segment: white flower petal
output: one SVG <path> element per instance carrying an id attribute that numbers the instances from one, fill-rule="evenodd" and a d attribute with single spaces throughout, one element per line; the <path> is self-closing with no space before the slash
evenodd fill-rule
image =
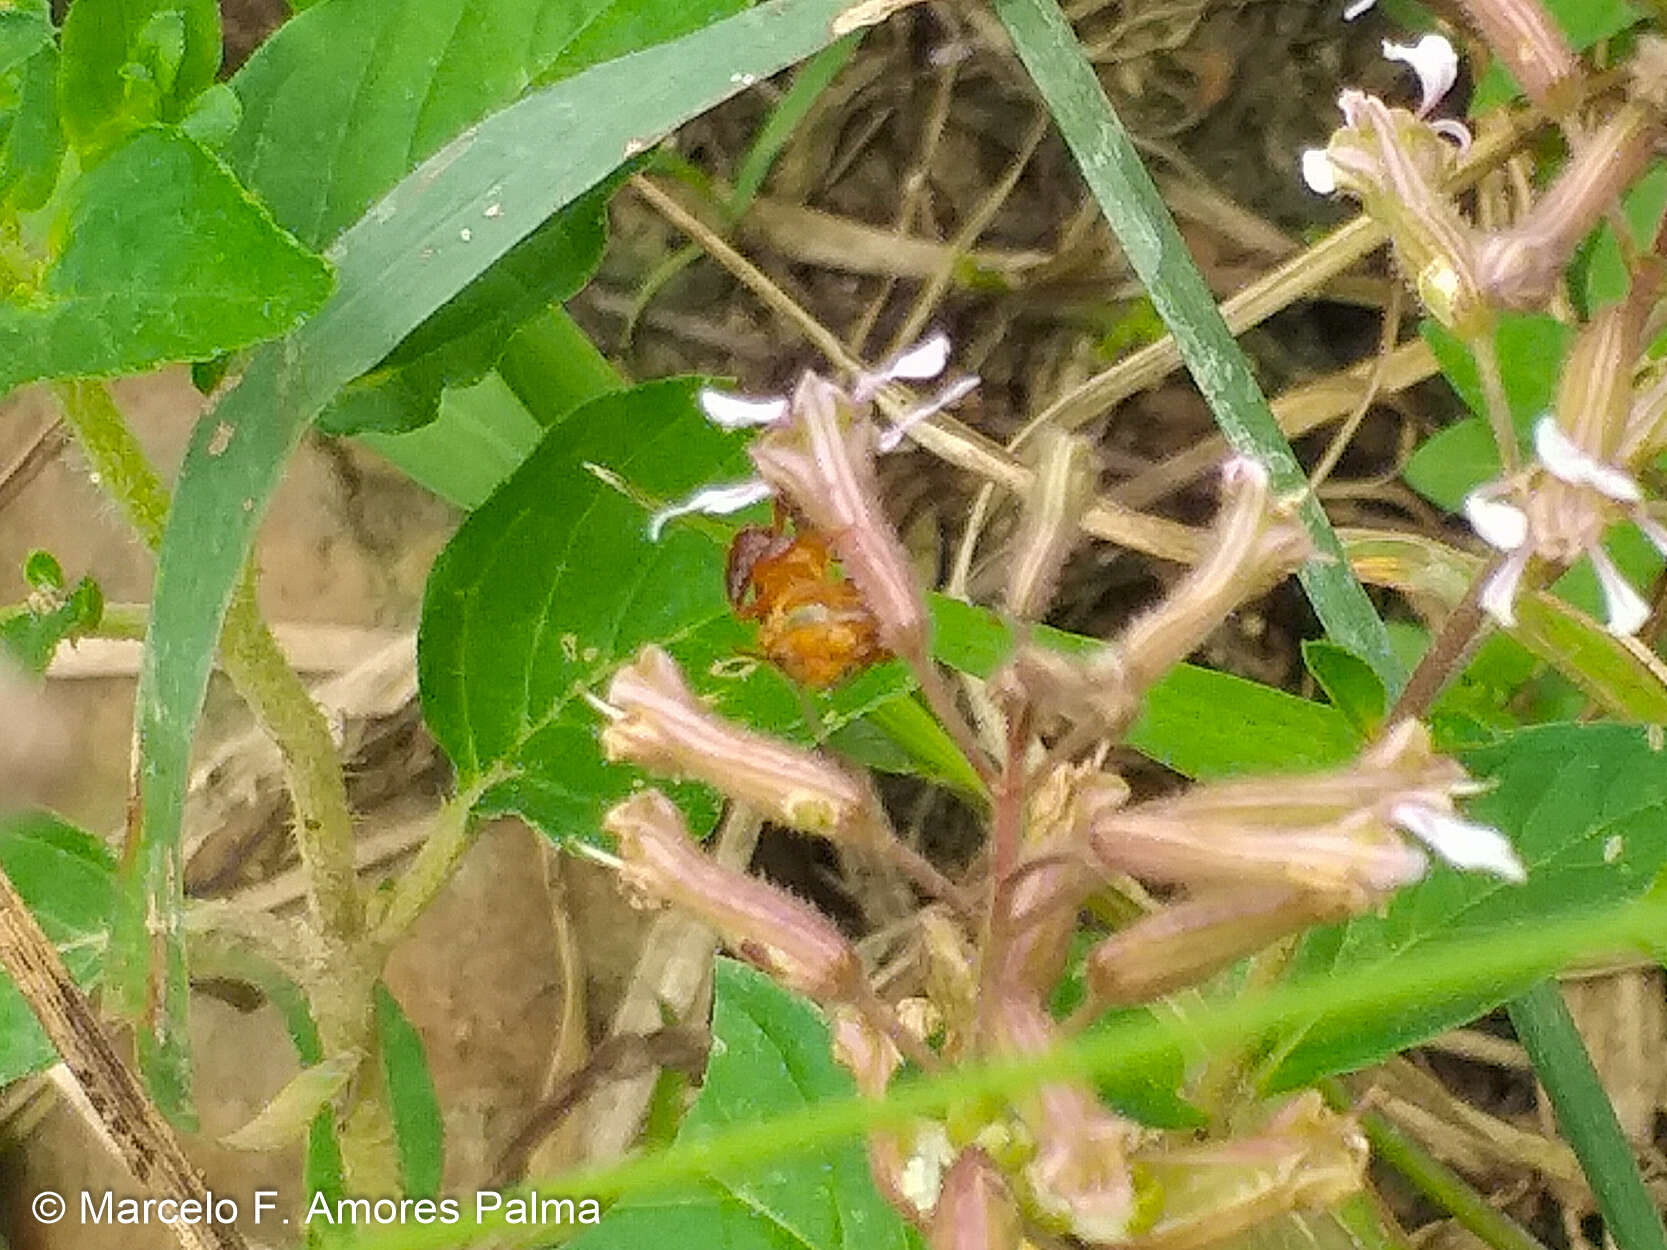
<path id="1" fill-rule="evenodd" d="M 882 453 L 887 453 L 896 449 L 910 430 L 922 421 L 957 402 L 980 384 L 980 378 L 976 375 L 968 375 L 957 379 L 946 386 L 936 396 L 906 411 L 895 425 L 882 432 L 876 440 L 876 449 Z"/>
<path id="2" fill-rule="evenodd" d="M 1459 120 L 1448 118 L 1438 118 L 1426 122 L 1430 129 L 1439 135 L 1452 141 L 1456 146 L 1460 156 L 1468 154 L 1473 142 L 1472 134 L 1466 125 Z"/>
<path id="3" fill-rule="evenodd" d="M 1486 872 L 1508 881 L 1520 883 L 1526 880 L 1526 870 L 1507 838 L 1494 828 L 1469 821 L 1431 805 L 1414 802 L 1401 802 L 1391 809 L 1391 819 L 1401 828 L 1425 844 L 1441 858 L 1456 868 Z"/>
<path id="4" fill-rule="evenodd" d="M 1381 51 L 1386 59 L 1404 62 L 1414 70 L 1420 82 L 1422 97 L 1417 113 L 1422 118 L 1443 98 L 1456 82 L 1458 74 L 1458 58 L 1452 44 L 1443 36 L 1430 32 L 1411 45 L 1395 44 L 1385 39 Z"/>
<path id="5" fill-rule="evenodd" d="M 1667 528 L 1650 516 L 1640 510 L 1632 518 L 1639 529 L 1663 556 L 1667 556 Z"/>
<path id="6" fill-rule="evenodd" d="M 789 401 L 783 397 L 752 399 L 704 387 L 698 394 L 699 405 L 709 421 L 722 429 L 733 430 L 768 425 L 782 418 L 789 410 Z"/>
<path id="7" fill-rule="evenodd" d="M 657 511 L 650 518 L 648 533 L 651 540 L 657 541 L 669 521 L 677 517 L 694 514 L 717 515 L 729 515 L 773 496 L 773 489 L 760 479 L 750 479 L 745 481 L 702 488 L 685 500 Z"/>
<path id="8" fill-rule="evenodd" d="M 1619 637 L 1631 637 L 1646 622 L 1650 611 L 1648 604 L 1624 577 L 1603 549 L 1596 542 L 1586 548 L 1604 596 L 1608 631 Z"/>
<path id="9" fill-rule="evenodd" d="M 1473 529 L 1489 545 L 1500 551 L 1514 551 L 1523 545 L 1528 536 L 1528 518 L 1523 509 L 1494 498 L 1484 488 L 1472 492 L 1464 499 L 1463 510 Z"/>
<path id="10" fill-rule="evenodd" d="M 951 349 L 949 337 L 941 331 L 937 331 L 897 355 L 874 375 L 884 381 L 909 380 L 929 380 L 940 375 L 947 366 Z"/>
<path id="11" fill-rule="evenodd" d="M 1326 151 L 1319 148 L 1311 148 L 1302 152 L 1300 162 L 1303 181 L 1315 194 L 1328 195 L 1336 192 L 1335 170 Z"/>
<path id="12" fill-rule="evenodd" d="M 1594 461 L 1588 470 L 1587 483 L 1595 490 L 1613 500 L 1623 503 L 1637 503 L 1643 499 L 1642 490 L 1634 477 L 1623 469 Z"/>
<path id="13" fill-rule="evenodd" d="M 1534 436 L 1536 453 L 1547 471 L 1562 481 L 1577 485 L 1586 485 L 1612 499 L 1624 503 L 1636 503 L 1642 499 L 1642 492 L 1635 479 L 1622 469 L 1597 460 L 1576 444 L 1562 431 L 1552 416 L 1546 415 L 1535 425 Z"/>
<path id="14" fill-rule="evenodd" d="M 1343 20 L 1352 21 L 1369 11 L 1375 6 L 1377 0 L 1349 0 L 1343 11 Z"/>
<path id="15" fill-rule="evenodd" d="M 1516 623 L 1514 603 L 1533 548 L 1525 543 L 1513 551 L 1483 587 L 1479 603 L 1484 612 L 1505 628 L 1513 628 Z"/>

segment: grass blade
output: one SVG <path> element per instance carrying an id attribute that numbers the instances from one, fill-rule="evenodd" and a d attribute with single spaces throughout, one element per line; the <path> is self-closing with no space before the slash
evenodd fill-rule
<path id="1" fill-rule="evenodd" d="M 1279 492 L 1305 491 L 1305 477 L 1158 192 L 1055 0 L 995 0 L 995 8 L 1135 271 L 1170 330 L 1191 373 L 1230 445 L 1266 465 Z M 1316 498 L 1306 494 L 1299 514 L 1319 554 L 1300 573 L 1301 582 L 1329 638 L 1365 658 L 1393 697 L 1405 682 L 1406 672 L 1362 586 L 1352 574 L 1338 540 Z"/>
<path id="2" fill-rule="evenodd" d="M 1667 919 L 1662 902 L 1645 901 L 1599 914 L 1569 918 L 1521 932 L 1441 944 L 1420 966 L 1390 969 L 1380 978 L 1304 978 L 1208 1007 L 1185 1017 L 1143 1013 L 1128 1022 L 1082 1034 L 1045 1052 L 976 1065 L 896 1084 L 885 1099 L 828 1099 L 763 1121 L 727 1128 L 694 1142 L 537 1183 L 538 1195 L 611 1198 L 645 1192 L 719 1172 L 763 1166 L 872 1129 L 988 1099 L 1010 1100 L 1052 1080 L 1111 1076 L 1180 1044 L 1192 1055 L 1234 1046 L 1292 1021 L 1322 1013 L 1369 1018 L 1530 969 L 1556 967 L 1588 954 L 1660 938 Z M 495 1245 L 546 1245 L 552 1228 L 533 1225 L 507 1227 L 499 1212 L 466 1227 L 418 1227 L 357 1231 L 345 1242 L 355 1250 L 439 1250 L 490 1241 Z"/>
<path id="3" fill-rule="evenodd" d="M 1609 1237 L 1620 1250 L 1667 1250 L 1667 1231 L 1639 1171 L 1634 1153 L 1623 1135 L 1615 1114 L 1556 983 L 1547 979 L 1508 1005 L 1511 1021 L 1551 1099 L 1559 1129 L 1575 1153 L 1591 1187 Z"/>

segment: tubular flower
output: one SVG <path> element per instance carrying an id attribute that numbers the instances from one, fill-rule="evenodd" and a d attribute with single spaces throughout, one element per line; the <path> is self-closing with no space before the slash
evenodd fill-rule
<path id="1" fill-rule="evenodd" d="M 817 374 L 805 374 L 792 398 L 793 421 L 767 428 L 748 451 L 761 476 L 832 543 L 844 569 L 878 623 L 882 645 L 896 654 L 913 658 L 925 655 L 926 614 L 923 596 L 899 536 L 884 515 L 874 463 L 874 429 L 849 395 Z"/>
<path id="2" fill-rule="evenodd" d="M 846 1002 L 865 987 L 858 954 L 828 919 L 811 906 L 775 886 L 716 862 L 692 842 L 679 810 L 661 792 L 648 789 L 619 804 L 606 814 L 602 827 L 618 839 L 622 883 L 637 899 L 655 904 L 672 904 L 707 923 L 739 954 L 787 986 L 820 1002 Z"/>
<path id="3" fill-rule="evenodd" d="M 1089 504 L 1099 477 L 1099 462 L 1091 441 L 1050 428 L 1045 430 L 1031 489 L 1025 500 L 1019 533 L 1012 546 L 1013 556 L 1006 587 L 1006 610 L 1019 619 L 1037 619 L 1051 600 L 1060 571 L 1082 533 L 1078 520 Z"/>
<path id="4" fill-rule="evenodd" d="M 975 1145 L 962 1150 L 945 1176 L 929 1230 L 928 1243 L 930 1250 L 1019 1250 L 1024 1243 L 1022 1224 L 1014 1198 L 1001 1174 L 987 1154 Z"/>
<path id="5" fill-rule="evenodd" d="M 871 791 L 857 776 L 824 757 L 743 728 L 715 715 L 694 696 L 672 656 L 650 644 L 614 675 L 602 707 L 611 718 L 600 736 L 606 758 L 630 763 L 665 776 L 699 780 L 757 809 L 782 825 L 836 840 L 866 840 L 880 828 Z"/>
<path id="6" fill-rule="evenodd" d="M 1316 896 L 1315 905 L 1362 911 L 1425 875 L 1428 860 L 1414 840 L 1457 868 L 1487 872 L 1513 882 L 1525 879 L 1525 870 L 1503 834 L 1457 815 L 1453 800 L 1473 789 L 1459 765 L 1434 754 L 1421 724 L 1402 722 L 1351 765 L 1329 773 L 1274 779 L 1251 779 L 1202 785 L 1178 796 L 1126 807 L 1119 802 L 1099 803 L 1092 789 L 1085 792 L 1079 811 L 1095 854 L 1107 869 L 1155 881 L 1201 887 L 1254 884 L 1295 888 Z"/>
<path id="7" fill-rule="evenodd" d="M 1362 1188 L 1370 1151 L 1356 1123 L 1327 1109 L 1317 1092 L 1307 1091 L 1284 1105 L 1253 1135 L 1228 1142 L 1159 1147 L 1138 1152 L 1134 1163 L 1167 1198 L 1161 1218 L 1147 1233 L 1151 1243 L 1178 1250 L 1194 1250 L 1231 1241 L 1276 1214 L 1297 1209 L 1328 1209 Z"/>
<path id="8" fill-rule="evenodd" d="M 1509 68 L 1526 95 L 1553 117 L 1560 115 L 1575 102 L 1579 66 L 1572 49 L 1539 0 L 1461 0 L 1462 5 L 1493 51 Z"/>
<path id="9" fill-rule="evenodd" d="M 1667 555 L 1667 531 L 1646 508 L 1641 487 L 1627 466 L 1654 456 L 1661 449 L 1666 392 L 1658 384 L 1634 399 L 1634 372 L 1658 281 L 1641 276 L 1630 299 L 1602 311 L 1581 331 L 1564 369 L 1554 414 L 1543 415 L 1534 427 L 1535 462 L 1520 472 L 1475 489 L 1464 501 L 1464 512 L 1479 537 L 1506 557 L 1482 590 L 1481 607 L 1504 627 L 1515 625 L 1515 602 L 1530 562 L 1537 557 L 1560 567 L 1585 556 L 1591 559 L 1604 598 L 1607 629 L 1618 636 L 1629 636 L 1644 624 L 1650 608 L 1604 552 L 1601 539 L 1613 524 L 1631 520 L 1662 553 Z"/>
<path id="10" fill-rule="evenodd" d="M 1023 1172 L 1035 1206 L 1069 1232 L 1089 1242 L 1118 1242 L 1149 1224 L 1156 1195 L 1138 1185 L 1129 1164 L 1129 1153 L 1144 1137 L 1140 1126 L 1109 1111 L 1088 1088 L 1069 1081 L 1046 1084 L 1016 1109 L 1036 1142 L 1036 1154 Z M 1058 1039 L 1057 1029 L 1038 1001 L 1026 994 L 1004 993 L 991 1012 L 997 1040 L 1006 1052 L 1022 1055 L 1041 1053 Z"/>
<path id="11" fill-rule="evenodd" d="M 1574 152 L 1566 166 L 1522 220 L 1505 230 L 1483 237 L 1476 250 L 1477 280 L 1489 299 L 1498 306 L 1529 311 L 1540 309 L 1551 298 L 1576 247 L 1615 205 L 1653 157 L 1662 133 L 1657 109 L 1635 101 L 1621 107 Z"/>
<path id="12" fill-rule="evenodd" d="M 1349 193 L 1389 232 L 1407 274 L 1432 314 L 1449 327 L 1472 325 L 1488 314 L 1479 294 L 1473 233 L 1444 189 L 1453 171 L 1456 155 L 1469 148 L 1470 132 L 1453 119 L 1430 119 L 1428 115 L 1456 81 L 1459 61 L 1450 41 L 1432 33 L 1407 46 L 1384 42 L 1384 57 L 1409 64 L 1419 78 L 1421 99 L 1416 112 L 1391 107 L 1375 96 L 1353 89 L 1344 90 L 1337 100 L 1345 121 L 1324 149 L 1310 149 L 1301 155 L 1301 170 L 1306 184 L 1318 194 Z"/>
<path id="13" fill-rule="evenodd" d="M 938 1200 L 954 1150 L 942 1125 L 934 1120 L 920 1119 L 902 1127 L 871 1132 L 866 1139 L 871 1174 L 892 1205 L 923 1227 Z M 865 1098 L 882 1099 L 894 1074 L 904 1062 L 895 1045 L 860 1012 L 843 1006 L 830 1013 L 832 1057 L 852 1074 L 858 1092 Z"/>
<path id="14" fill-rule="evenodd" d="M 1285 515 L 1285 505 L 1271 497 L 1266 469 L 1246 457 L 1229 460 L 1222 470 L 1222 501 L 1208 553 L 1161 602 L 1131 623 L 1117 643 L 1085 656 L 1067 656 L 1030 643 L 1020 647 L 997 680 L 998 688 L 1031 704 L 1044 724 L 1063 724 L 1112 733 L 1134 714 L 1145 691 L 1171 668 L 1199 647 L 1230 612 L 1298 568 L 1313 553 L 1302 527 Z"/>
<path id="15" fill-rule="evenodd" d="M 1087 958 L 1083 973 L 1096 1002 L 1105 1005 L 1133 1005 L 1150 1001 L 1203 980 L 1282 937 L 1317 925 L 1343 921 L 1351 913 L 1332 899 L 1299 890 L 1273 887 L 1217 890 L 1170 905 L 1136 921 L 1093 947 Z"/>
<path id="16" fill-rule="evenodd" d="M 878 625 L 882 644 L 892 653 L 918 660 L 926 653 L 925 605 L 903 548 L 882 507 L 874 463 L 875 453 L 894 449 L 912 426 L 964 397 L 977 383 L 976 377 L 959 378 L 885 430 L 877 430 L 871 418 L 872 400 L 890 382 L 930 380 L 947 367 L 950 344 L 940 332 L 899 354 L 874 373 L 860 376 L 848 392 L 816 373 L 805 372 L 791 397 L 746 398 L 703 389 L 699 401 L 709 420 L 723 429 L 757 428 L 760 432 L 748 451 L 759 476 L 749 480 L 704 488 L 687 499 L 657 511 L 650 519 L 650 535 L 657 538 L 670 519 L 697 513 L 728 515 L 775 495 L 784 498 L 812 527 L 826 535 Z"/>
<path id="17" fill-rule="evenodd" d="M 1444 141 L 1435 127 L 1403 109 L 1391 108 L 1375 96 L 1348 89 L 1338 98 L 1346 126 L 1334 133 L 1321 159 L 1305 157 L 1305 173 L 1329 172 L 1329 178 L 1309 179 L 1315 190 L 1340 190 L 1357 198 L 1366 212 L 1388 231 L 1404 270 L 1433 316 L 1449 327 L 1470 327 L 1487 315 L 1476 274 L 1476 242 L 1473 233 L 1444 189 L 1455 166 L 1456 148 Z"/>

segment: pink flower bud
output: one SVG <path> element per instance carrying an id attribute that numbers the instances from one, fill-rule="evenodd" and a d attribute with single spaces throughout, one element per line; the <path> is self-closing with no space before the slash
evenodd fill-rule
<path id="1" fill-rule="evenodd" d="M 1529 99 L 1556 118 L 1576 104 L 1579 65 L 1562 32 L 1538 0 L 1460 0 L 1465 9 L 1493 51 L 1510 70 Z"/>
<path id="2" fill-rule="evenodd" d="M 1012 544 L 1012 561 L 1007 581 L 1006 596 L 1007 611 L 1020 620 L 1037 619 L 1044 613 L 1052 597 L 1060 570 L 1081 536 L 1079 521 L 1098 483 L 1098 461 L 1090 441 L 1052 429 L 1046 433 L 1037 458 L 1036 469 L 1025 500 L 1019 533 Z"/>
<path id="3" fill-rule="evenodd" d="M 1236 457 L 1224 466 L 1222 500 L 1210 549 L 1162 601 L 1132 622 L 1117 644 L 1083 656 L 1067 656 L 1030 644 L 1022 645 L 994 680 L 1004 697 L 1028 702 L 1043 728 L 1064 723 L 1103 736 L 1115 735 L 1134 716 L 1147 689 L 1196 649 L 1245 600 L 1263 592 L 1297 568 L 1313 553 L 1302 527 L 1284 516 L 1270 494 L 1267 471 L 1251 460 Z"/>
<path id="4" fill-rule="evenodd" d="M 605 700 L 616 716 L 604 728 L 600 739 L 607 759 L 631 763 L 666 776 L 699 780 L 755 808 L 782 825 L 836 840 L 868 840 L 879 830 L 873 796 L 862 780 L 837 764 L 811 752 L 746 729 L 715 715 L 693 695 L 675 661 L 660 647 L 648 645 L 614 675 Z"/>
<path id="5" fill-rule="evenodd" d="M 1588 136 L 1524 219 L 1506 230 L 1485 237 L 1476 248 L 1476 281 L 1490 302 L 1514 309 L 1539 310 L 1552 295 L 1577 245 L 1615 204 L 1641 173 L 1652 156 L 1662 131 L 1655 109 L 1631 101 L 1619 108 L 1597 132 Z"/>
<path id="6" fill-rule="evenodd" d="M 923 597 L 906 553 L 881 504 L 874 459 L 875 433 L 870 421 L 845 392 L 817 374 L 806 373 L 792 397 L 790 416 L 764 430 L 748 449 L 757 471 L 817 530 L 826 535 L 878 624 L 881 641 L 889 651 L 912 660 L 925 660 L 927 621 Z"/>
<path id="7" fill-rule="evenodd" d="M 1141 1004 L 1198 983 L 1283 937 L 1317 925 L 1344 920 L 1350 913 L 1331 899 L 1297 890 L 1233 888 L 1174 903 L 1138 920 L 1090 950 L 1085 966 L 1086 979 L 1095 1002 L 1108 1006 Z"/>
<path id="8" fill-rule="evenodd" d="M 973 1146 L 964 1149 L 946 1174 L 930 1226 L 928 1244 L 931 1250 L 1019 1250 L 1024 1243 L 1022 1224 L 1012 1193 L 995 1165 L 980 1148 Z"/>
<path id="9" fill-rule="evenodd" d="M 902 1057 L 894 1042 L 856 1008 L 840 1007 L 834 1011 L 831 1023 L 831 1046 L 834 1059 L 852 1074 L 858 1092 L 867 1099 L 884 1097 L 891 1080 L 902 1064 Z"/>
<path id="10" fill-rule="evenodd" d="M 1304 531 L 1271 496 L 1267 472 L 1258 462 L 1238 456 L 1223 466 L 1221 502 L 1209 551 L 1158 605 L 1132 622 L 1119 641 L 1119 658 L 1130 684 L 1142 693 L 1200 646 L 1228 615 L 1245 601 L 1264 592 L 1300 567 L 1313 551 Z"/>
<path id="11" fill-rule="evenodd" d="M 646 790 L 615 806 L 604 818 L 603 828 L 617 839 L 622 885 L 638 899 L 675 906 L 711 926 L 735 951 L 786 986 L 821 1002 L 846 1002 L 866 988 L 861 965 L 854 949 L 823 914 L 782 889 L 716 862 L 691 841 L 680 811 L 660 791 Z"/>

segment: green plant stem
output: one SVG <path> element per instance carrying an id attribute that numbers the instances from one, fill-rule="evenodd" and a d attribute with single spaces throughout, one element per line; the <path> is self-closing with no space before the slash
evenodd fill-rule
<path id="1" fill-rule="evenodd" d="M 1463 669 L 1484 635 L 1486 620 L 1480 604 L 1482 590 L 1504 560 L 1501 555 L 1486 562 L 1476 573 L 1459 604 L 1453 609 L 1434 637 L 1383 721 L 1383 728 L 1387 729 L 1406 719 L 1423 718 L 1451 679 Z"/>
<path id="2" fill-rule="evenodd" d="M 321 933 L 349 942 L 362 931 L 362 908 L 354 883 L 352 820 L 343 778 L 333 741 L 323 715 L 283 655 L 257 608 L 252 577 L 247 572 L 228 612 L 221 640 L 222 664 L 238 692 L 282 750 L 296 814 L 297 842 L 310 879 L 310 898 Z M 97 483 L 114 497 L 142 541 L 154 552 L 160 545 L 170 499 L 166 489 L 103 383 L 70 381 L 56 387 L 66 420 L 75 434 Z"/>
<path id="3" fill-rule="evenodd" d="M 325 717 L 283 655 L 259 611 L 251 572 L 246 571 L 222 625 L 220 653 L 224 670 L 261 725 L 279 746 L 294 807 L 297 845 L 307 871 L 309 904 L 332 973 L 316 980 L 321 992 L 314 1007 L 325 1044 L 333 1053 L 365 1047 L 370 1021 L 370 989 L 376 974 L 360 949 L 365 917 L 355 881 L 353 824 L 339 760 Z M 56 387 L 67 424 L 73 429 L 96 481 L 112 495 L 145 544 L 155 551 L 160 545 L 169 505 L 169 493 L 102 382 L 67 382 Z M 147 903 L 132 898 L 128 905 L 155 905 L 177 921 L 183 915 L 183 894 L 176 847 L 158 862 L 135 865 L 142 882 L 128 880 L 127 890 L 143 889 Z M 175 1044 L 184 1047 L 185 994 L 182 922 L 164 925 L 175 949 L 166 950 L 162 1023 Z M 128 969 L 145 981 L 160 971 Z"/>
<path id="4" fill-rule="evenodd" d="M 228 609 L 221 640 L 221 659 L 224 670 L 265 731 L 282 749 L 289 789 L 295 808 L 295 830 L 299 853 L 307 870 L 309 907 L 322 935 L 333 941 L 351 945 L 363 931 L 363 906 L 357 890 L 352 820 L 339 760 L 326 718 L 287 661 L 259 611 L 252 572 L 246 574 Z"/>
<path id="5" fill-rule="evenodd" d="M 1362 1128 L 1376 1155 L 1404 1176 L 1419 1191 L 1494 1250 L 1546 1250 L 1542 1244 L 1511 1219 L 1488 1204 L 1462 1177 L 1439 1161 L 1380 1112 L 1368 1110 L 1358 1116 Z M 1354 1102 L 1348 1090 L 1335 1078 L 1320 1082 L 1321 1093 L 1335 1110 L 1348 1113 Z"/>
<path id="6" fill-rule="evenodd" d="M 1512 1024 L 1552 1102 L 1559 1129 L 1575 1153 L 1591 1187 L 1609 1237 L 1620 1250 L 1664 1250 L 1667 1246 L 1667 1230 L 1639 1171 L 1635 1156 L 1623 1133 L 1556 982 L 1547 979 L 1507 1005 Z"/>
<path id="7" fill-rule="evenodd" d="M 374 900 L 370 942 L 384 953 L 392 947 L 449 880 L 452 870 L 471 844 L 474 825 L 471 819 L 472 809 L 490 783 L 483 782 L 448 799 L 435 814 L 430 831 L 413 860 L 393 885 L 384 903 L 379 908 Z"/>
<path id="8" fill-rule="evenodd" d="M 1300 498 L 1299 515 L 1318 553 L 1298 575 L 1328 636 L 1365 658 L 1393 696 L 1407 676 L 1363 587 L 1353 575 L 1338 540 L 1306 479 L 1167 209 L 1055 0 L 995 0 L 994 7 L 1064 136 L 1129 261 L 1173 335 L 1180 352 L 1230 445 L 1266 466 L 1276 490 Z"/>

